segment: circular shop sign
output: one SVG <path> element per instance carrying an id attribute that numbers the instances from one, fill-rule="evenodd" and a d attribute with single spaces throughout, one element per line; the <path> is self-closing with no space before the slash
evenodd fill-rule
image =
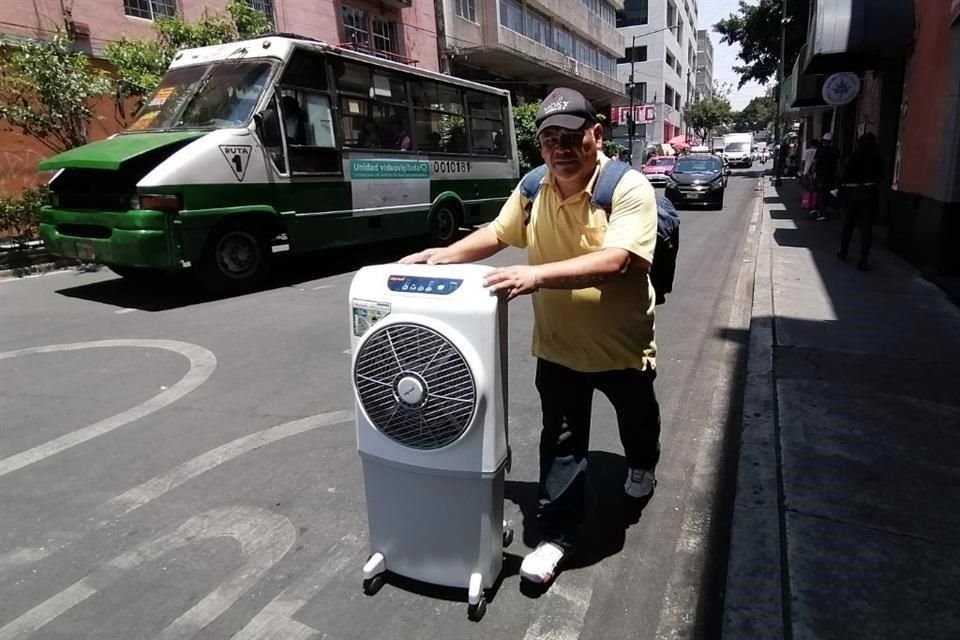
<path id="1" fill-rule="evenodd" d="M 824 83 L 822 93 L 824 100 L 828 105 L 835 106 L 840 106 L 845 105 L 851 102 L 859 95 L 861 87 L 861 81 L 855 73 L 845 72 L 834 74 L 828 77 Z"/>

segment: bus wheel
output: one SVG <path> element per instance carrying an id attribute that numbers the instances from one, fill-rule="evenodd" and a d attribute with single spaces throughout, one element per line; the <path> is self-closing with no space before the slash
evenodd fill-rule
<path id="1" fill-rule="evenodd" d="M 157 282 L 165 275 L 165 271 L 161 269 L 142 267 L 114 265 L 107 265 L 112 271 L 126 280 L 136 283 L 150 283 Z"/>
<path id="2" fill-rule="evenodd" d="M 253 289 L 262 284 L 266 277 L 269 267 L 270 248 L 266 239 L 256 226 L 241 225 L 214 229 L 204 250 L 204 254 L 200 262 L 197 274 L 202 286 L 212 293 L 237 293 Z"/>
<path id="3" fill-rule="evenodd" d="M 456 205 L 449 202 L 444 202 L 435 209 L 430 219 L 429 230 L 430 241 L 437 246 L 445 246 L 451 244 L 455 238 L 460 226 L 460 217 Z"/>

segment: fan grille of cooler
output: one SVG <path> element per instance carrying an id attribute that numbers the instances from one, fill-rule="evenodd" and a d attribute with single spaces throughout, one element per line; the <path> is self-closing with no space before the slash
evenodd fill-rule
<path id="1" fill-rule="evenodd" d="M 468 428 L 476 407 L 476 387 L 473 375 L 460 351 L 446 337 L 431 329 L 414 323 L 398 323 L 373 330 L 357 355 L 354 373 L 354 379 L 360 403 L 372 424 L 389 438 L 408 447 L 424 450 L 441 448 L 457 440 Z M 414 405 L 401 401 L 399 389 L 412 380 L 423 392 L 422 399 Z"/>

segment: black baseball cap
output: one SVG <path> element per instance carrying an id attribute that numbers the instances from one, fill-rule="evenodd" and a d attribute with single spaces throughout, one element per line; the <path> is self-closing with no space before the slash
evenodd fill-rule
<path id="1" fill-rule="evenodd" d="M 542 101 L 535 118 L 538 136 L 544 129 L 554 126 L 572 130 L 580 129 L 587 123 L 595 123 L 597 119 L 596 111 L 591 103 L 580 93 L 572 89 L 560 87 L 555 89 Z"/>

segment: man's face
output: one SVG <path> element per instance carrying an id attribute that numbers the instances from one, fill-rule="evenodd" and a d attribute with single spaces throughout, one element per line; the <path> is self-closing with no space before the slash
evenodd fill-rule
<path id="1" fill-rule="evenodd" d="M 541 156 L 553 175 L 562 180 L 570 180 L 591 175 L 595 169 L 598 149 L 602 142 L 602 126 L 598 124 L 589 124 L 578 130 L 571 130 L 558 127 L 550 127 L 541 132 L 538 138 Z"/>

